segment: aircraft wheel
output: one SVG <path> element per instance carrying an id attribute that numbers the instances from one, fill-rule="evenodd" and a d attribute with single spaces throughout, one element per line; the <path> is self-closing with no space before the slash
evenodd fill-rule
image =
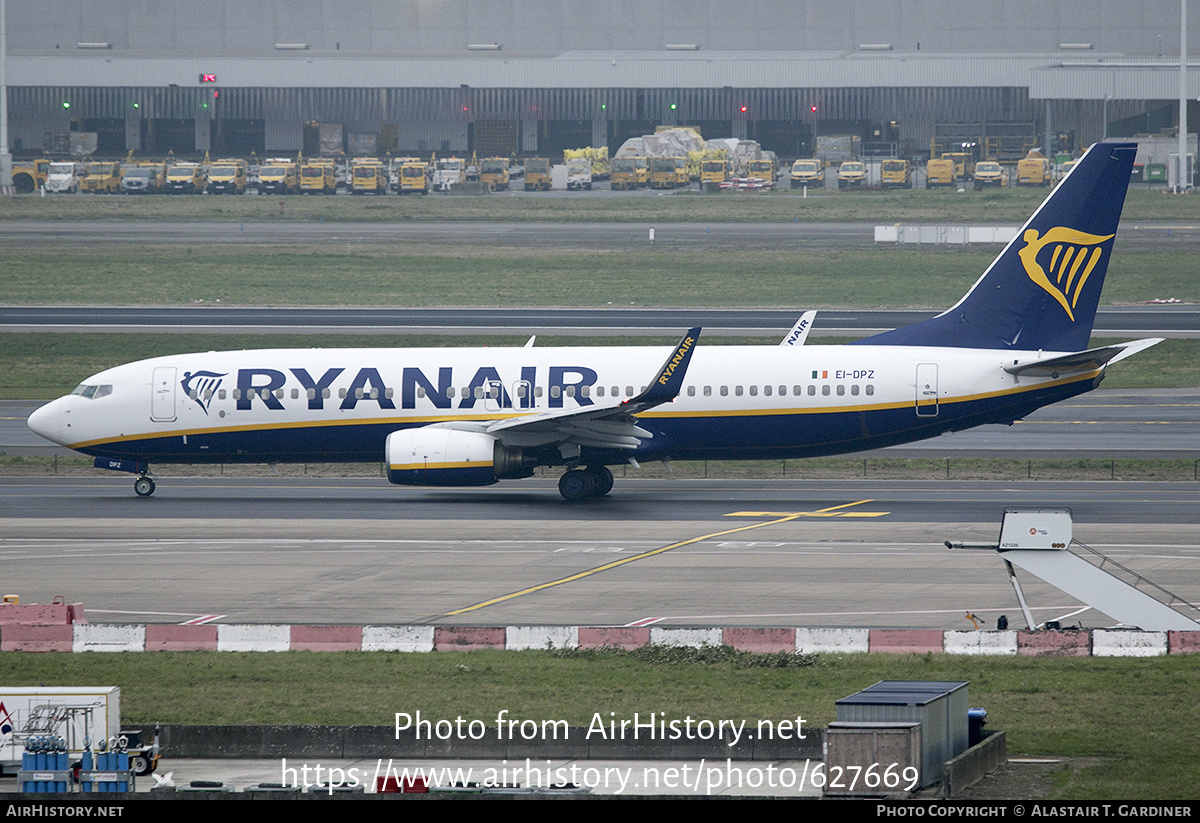
<path id="1" fill-rule="evenodd" d="M 559 481 L 559 491 L 563 498 L 569 502 L 579 502 L 595 494 L 595 482 L 592 476 L 583 470 L 573 469 L 564 473 Z"/>
<path id="2" fill-rule="evenodd" d="M 142 754 L 137 754 L 130 757 L 130 767 L 136 776 L 144 776 L 150 774 L 152 767 L 150 760 Z"/>
<path id="3" fill-rule="evenodd" d="M 134 487 L 135 492 L 138 496 L 147 497 L 153 494 L 155 490 L 155 484 L 152 478 L 146 477 L 140 477 L 135 480 Z"/>
<path id="4" fill-rule="evenodd" d="M 590 475 L 594 485 L 594 496 L 601 497 L 609 493 L 613 487 L 614 479 L 612 472 L 605 466 L 596 466 L 587 468 L 588 475 Z"/>

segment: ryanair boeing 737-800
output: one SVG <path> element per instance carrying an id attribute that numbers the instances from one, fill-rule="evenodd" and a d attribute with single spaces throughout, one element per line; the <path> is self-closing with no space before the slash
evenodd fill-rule
<path id="1" fill-rule="evenodd" d="M 1045 405 L 1091 390 L 1101 382 L 1107 365 L 1161 341 L 1153 339 L 1088 350 L 1089 339 L 1131 172 L 1136 144 L 1100 143 L 1091 148 L 957 304 L 932 319 L 841 346 L 802 346 L 813 317 L 807 312 L 780 346 L 699 346 L 700 328 L 688 330 L 676 347 L 545 347 L 433 349 L 293 349 L 198 353 L 154 358 L 105 370 L 31 415 L 28 425 L 44 438 L 96 457 L 95 466 L 134 473 L 136 494 L 153 494 L 152 463 L 386 461 L 388 479 L 403 485 L 474 486 L 530 476 L 537 466 L 565 466 L 558 488 L 571 501 L 608 494 L 613 484 L 611 465 L 648 460 L 796 458 L 838 454 L 908 442 L 988 423 L 1012 422 Z"/>

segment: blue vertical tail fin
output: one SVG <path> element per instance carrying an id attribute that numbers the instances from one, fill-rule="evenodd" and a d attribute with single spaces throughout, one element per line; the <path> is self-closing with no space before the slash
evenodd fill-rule
<path id="1" fill-rule="evenodd" d="M 966 294 L 954 307 L 926 321 L 860 340 L 856 344 L 1064 351 L 1079 351 L 1087 348 L 1136 153 L 1136 143 L 1094 143 Z"/>

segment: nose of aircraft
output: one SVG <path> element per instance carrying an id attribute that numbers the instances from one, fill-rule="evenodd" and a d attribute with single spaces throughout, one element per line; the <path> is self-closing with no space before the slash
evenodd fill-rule
<path id="1" fill-rule="evenodd" d="M 40 436 L 56 443 L 61 443 L 62 417 L 61 405 L 60 401 L 56 400 L 37 409 L 29 417 L 27 423 L 30 429 Z"/>

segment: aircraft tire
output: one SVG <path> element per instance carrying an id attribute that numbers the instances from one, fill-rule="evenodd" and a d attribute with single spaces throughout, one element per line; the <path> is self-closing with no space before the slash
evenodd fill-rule
<path id="1" fill-rule="evenodd" d="M 613 489 L 614 479 L 612 472 L 605 466 L 597 466 L 593 467 L 588 467 L 587 471 L 591 476 L 595 490 L 593 496 L 600 497 L 607 495 Z"/>
<path id="2" fill-rule="evenodd" d="M 150 774 L 152 768 L 150 760 L 144 754 L 135 754 L 130 757 L 130 768 L 136 776 L 144 776 Z"/>
<path id="3" fill-rule="evenodd" d="M 140 477 L 135 480 L 134 487 L 135 493 L 141 497 L 149 497 L 155 492 L 155 484 L 152 478 L 146 477 Z"/>
<path id="4" fill-rule="evenodd" d="M 559 481 L 559 490 L 562 497 L 569 502 L 579 502 L 595 495 L 596 485 L 592 475 L 585 471 L 577 469 L 573 469 L 564 473 Z"/>

